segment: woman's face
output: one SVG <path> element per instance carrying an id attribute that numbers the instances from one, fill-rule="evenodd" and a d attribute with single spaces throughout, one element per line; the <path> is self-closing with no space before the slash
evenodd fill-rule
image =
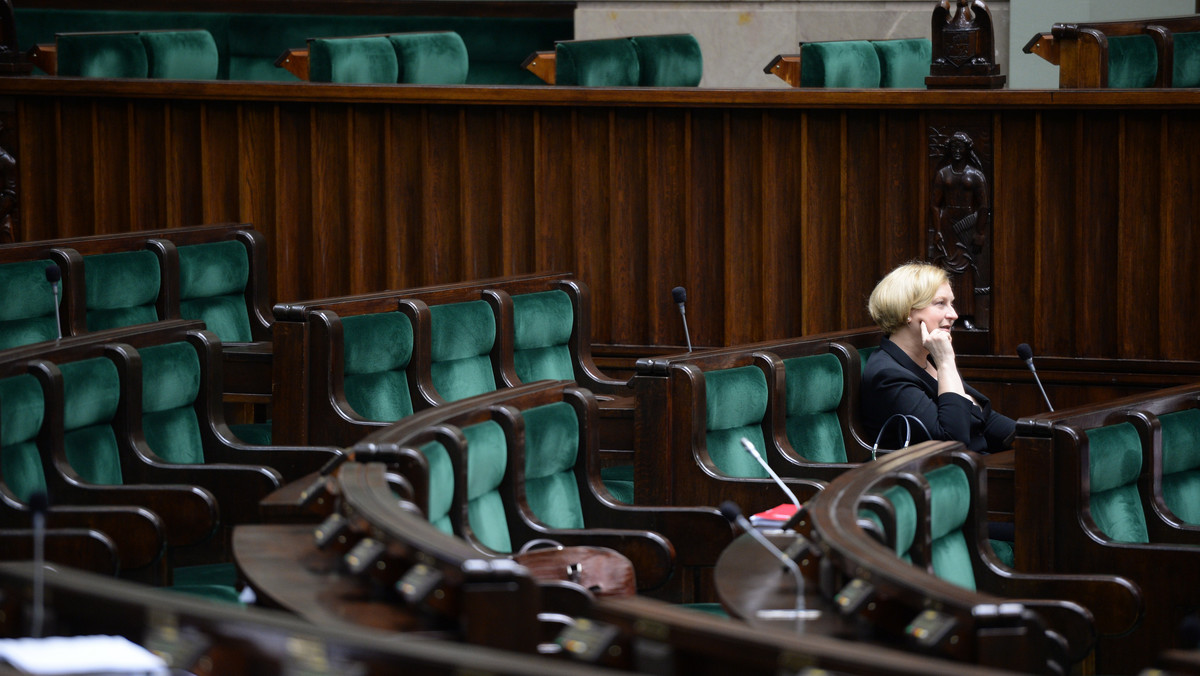
<path id="1" fill-rule="evenodd" d="M 930 333 L 938 329 L 950 331 L 954 322 L 958 316 L 953 306 L 954 296 L 950 284 L 946 282 L 939 287 L 931 304 L 924 308 L 911 311 L 912 320 L 909 324 L 910 329 L 920 333 L 919 322 L 923 322 Z"/>

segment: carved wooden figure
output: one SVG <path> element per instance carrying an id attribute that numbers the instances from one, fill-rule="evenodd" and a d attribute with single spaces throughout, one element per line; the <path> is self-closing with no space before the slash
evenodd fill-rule
<path id="1" fill-rule="evenodd" d="M 20 51 L 17 38 L 17 33 L 13 8 L 10 0 L 0 0 L 0 75 L 26 75 L 32 71 L 32 66 Z"/>
<path id="2" fill-rule="evenodd" d="M 993 22 L 984 0 L 957 0 L 957 10 L 952 14 L 950 0 L 940 0 L 932 15 L 932 60 L 930 74 L 926 79 L 926 85 L 931 88 L 1001 88 L 1006 80 L 996 63 Z"/>
<path id="3" fill-rule="evenodd" d="M 986 328 L 988 297 L 990 293 L 990 268 L 988 250 L 991 214 L 990 187 L 982 162 L 974 150 L 974 142 L 968 133 L 957 131 L 945 142 L 942 160 L 934 174 L 931 195 L 931 204 L 934 227 L 929 245 L 930 262 L 945 269 L 955 277 L 959 290 L 957 304 L 967 328 Z"/>

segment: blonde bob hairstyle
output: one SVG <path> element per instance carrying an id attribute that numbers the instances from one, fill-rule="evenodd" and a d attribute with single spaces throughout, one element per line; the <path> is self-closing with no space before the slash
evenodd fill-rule
<path id="1" fill-rule="evenodd" d="M 885 334 L 889 336 L 905 324 L 911 312 L 927 307 L 932 303 L 939 288 L 948 281 L 948 274 L 941 268 L 927 263 L 911 262 L 899 266 L 886 275 L 877 285 L 871 293 L 868 304 L 868 310 L 872 318 Z"/>

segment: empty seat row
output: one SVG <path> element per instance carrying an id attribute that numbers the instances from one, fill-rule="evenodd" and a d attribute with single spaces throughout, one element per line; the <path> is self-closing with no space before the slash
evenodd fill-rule
<path id="1" fill-rule="evenodd" d="M 303 79 L 315 82 L 348 83 L 392 83 L 449 85 L 466 83 L 469 72 L 469 61 L 466 45 L 457 33 L 450 31 L 421 33 L 404 33 L 308 39 L 306 50 L 287 50 L 275 64 L 286 69 Z"/>
<path id="2" fill-rule="evenodd" d="M 607 87 L 630 86 L 690 87 L 699 85 L 703 75 L 703 57 L 699 43 L 692 34 L 669 34 L 568 41 L 557 42 L 553 52 L 536 52 L 527 58 L 523 66 L 550 84 L 569 86 L 600 86 Z"/>
<path id="3" fill-rule="evenodd" d="M 194 80 L 211 80 L 217 78 L 219 60 L 216 42 L 209 30 L 164 30 L 58 33 L 54 45 L 36 45 L 30 52 L 31 61 L 51 75 L 102 78 L 146 78 Z"/>
<path id="4" fill-rule="evenodd" d="M 801 42 L 799 54 L 779 54 L 764 69 L 764 73 L 776 75 L 794 87 L 867 88 L 925 88 L 925 78 L 929 75 L 932 61 L 932 42 L 926 38 Z"/>
<path id="5" fill-rule="evenodd" d="M 1059 67 L 1059 88 L 1176 88 L 1200 86 L 1200 15 L 1173 17 L 1134 19 L 1116 21 L 1055 24 L 1050 31 L 1035 34 L 1022 49 L 1026 54 L 1034 54 Z"/>

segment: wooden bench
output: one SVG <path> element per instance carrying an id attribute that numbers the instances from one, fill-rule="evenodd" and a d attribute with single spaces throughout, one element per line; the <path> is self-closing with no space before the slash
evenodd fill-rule
<path id="1" fill-rule="evenodd" d="M 1138 19 L 1117 21 L 1055 24 L 1050 31 L 1035 34 L 1022 49 L 1026 54 L 1034 54 L 1059 67 L 1059 88 L 1152 87 L 1193 87 L 1200 84 L 1200 15 Z"/>

